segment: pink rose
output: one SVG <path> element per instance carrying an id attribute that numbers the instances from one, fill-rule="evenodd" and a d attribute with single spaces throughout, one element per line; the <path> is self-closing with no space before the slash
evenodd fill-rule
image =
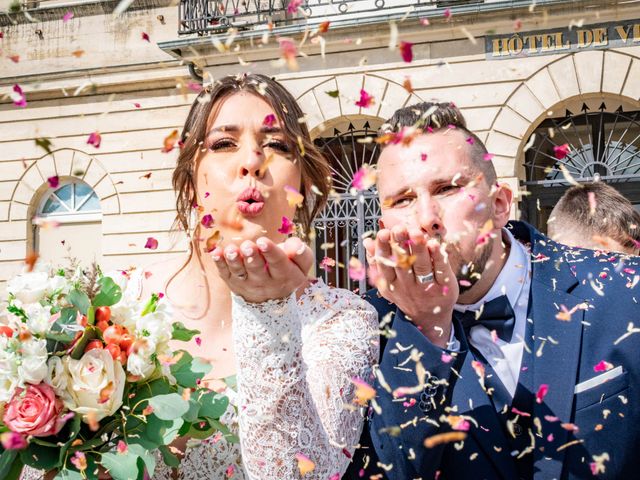
<path id="1" fill-rule="evenodd" d="M 63 403 L 61 399 L 57 398 L 52 387 L 44 383 L 36 385 L 27 384 L 26 389 L 18 388 L 6 408 L 3 418 L 3 422 L 11 431 L 40 437 L 44 437 L 57 434 L 69 417 L 61 415 L 63 408 Z"/>

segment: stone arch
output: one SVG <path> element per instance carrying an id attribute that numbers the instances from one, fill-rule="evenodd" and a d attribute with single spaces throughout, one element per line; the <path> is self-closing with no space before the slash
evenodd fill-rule
<path id="1" fill-rule="evenodd" d="M 307 115 L 307 121 L 312 138 L 316 137 L 328 129 L 343 121 L 345 117 L 367 118 L 380 123 L 391 116 L 395 110 L 409 104 L 424 101 L 417 93 L 410 93 L 401 85 L 377 74 L 363 73 L 354 74 L 346 73 L 333 75 L 323 79 L 317 84 L 301 93 L 297 99 L 302 109 Z M 355 105 L 362 88 L 375 97 L 375 104 L 367 109 Z M 334 97 L 326 94 L 330 91 L 339 91 L 338 95 Z"/>
<path id="2" fill-rule="evenodd" d="M 58 175 L 61 180 L 67 178 L 78 178 L 84 181 L 93 189 L 100 200 L 102 214 L 116 214 L 121 213 L 121 204 L 118 191 L 108 172 L 97 159 L 80 150 L 65 148 L 53 151 L 41 157 L 32 163 L 24 172 L 18 181 L 12 195 L 9 207 L 9 221 L 20 220 L 28 220 L 32 218 L 41 195 L 48 190 L 47 178 Z"/>
<path id="3" fill-rule="evenodd" d="M 609 98 L 613 96 L 622 99 L 629 105 L 640 108 L 640 83 L 634 80 L 640 73 L 640 58 L 624 51 L 597 50 L 573 53 L 561 57 L 544 66 L 519 85 L 512 93 L 498 112 L 491 126 L 486 143 L 487 149 L 494 154 L 494 161 L 499 177 L 523 177 L 524 172 L 521 159 L 525 145 L 531 133 L 550 112 L 577 100 L 586 101 L 595 98 Z"/>

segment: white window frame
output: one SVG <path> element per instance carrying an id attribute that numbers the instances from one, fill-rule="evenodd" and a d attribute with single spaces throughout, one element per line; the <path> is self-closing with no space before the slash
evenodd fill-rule
<path id="1" fill-rule="evenodd" d="M 31 222 L 35 225 L 39 220 L 44 219 L 51 221 L 55 221 L 62 224 L 75 223 L 98 222 L 102 222 L 102 212 L 100 211 L 81 213 L 72 212 L 45 214 L 42 212 L 46 203 L 57 190 L 67 185 L 74 184 L 79 184 L 88 186 L 95 194 L 95 191 L 88 183 L 76 178 L 62 180 L 56 188 L 48 188 L 40 201 L 36 210 L 36 214 Z M 91 196 L 89 195 L 85 201 L 88 201 Z"/>

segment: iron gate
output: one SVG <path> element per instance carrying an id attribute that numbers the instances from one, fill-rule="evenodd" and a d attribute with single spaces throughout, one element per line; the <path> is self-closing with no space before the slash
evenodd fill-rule
<path id="1" fill-rule="evenodd" d="M 354 174 L 364 165 L 375 165 L 379 154 L 379 146 L 370 139 L 376 135 L 366 120 L 358 130 L 351 122 L 345 132 L 334 129 L 333 136 L 320 138 L 315 141 L 331 162 L 334 189 L 337 195 L 329 199 L 328 204 L 314 222 L 316 236 L 315 241 L 315 250 L 318 266 L 317 274 L 322 277 L 327 284 L 360 292 L 367 291 L 367 278 L 349 274 L 349 262 L 352 257 L 357 258 L 362 265 L 366 265 L 365 251 L 362 247 L 362 239 L 364 234 L 377 230 L 377 221 L 380 216 L 380 209 L 375 186 L 365 191 L 352 192 L 351 185 Z M 335 262 L 334 266 L 323 266 L 324 258 L 331 259 Z"/>

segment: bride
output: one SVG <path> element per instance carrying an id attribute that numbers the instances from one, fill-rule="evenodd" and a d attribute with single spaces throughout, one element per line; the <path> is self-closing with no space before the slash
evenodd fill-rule
<path id="1" fill-rule="evenodd" d="M 287 238 L 293 228 L 287 220 L 297 221 L 306 233 L 328 195 L 330 172 L 326 160 L 311 141 L 300 107 L 288 91 L 266 75 L 247 74 L 221 78 L 197 97 L 187 118 L 182 137 L 183 145 L 172 179 L 177 196 L 177 221 L 192 237 L 189 257 L 157 264 L 144 272 L 143 293 L 164 292 L 175 308 L 176 319 L 202 332 L 190 345 L 191 352 L 208 360 L 214 368 L 205 380 L 209 387 L 227 394 L 233 403 L 223 421 L 240 437 L 240 445 L 218 436 L 200 443 L 188 441 L 177 447 L 185 453 L 177 472 L 159 468 L 153 478 L 212 479 L 292 479 L 301 477 L 301 471 L 309 471 L 304 478 L 339 478 L 346 469 L 362 429 L 363 417 L 354 402 L 354 378 L 366 378 L 378 356 L 376 312 L 352 292 L 329 287 L 320 280 L 309 280 L 307 275 L 314 261 L 310 248 L 297 237 Z"/>
<path id="2" fill-rule="evenodd" d="M 212 366 L 211 374 L 202 380 L 210 388 L 227 394 L 231 403 L 221 422 L 241 439 L 239 444 L 220 434 L 204 441 L 178 439 L 172 448 L 181 455 L 181 465 L 173 471 L 158 458 L 154 479 L 295 479 L 339 479 L 346 470 L 362 430 L 363 418 L 356 404 L 354 379 L 369 377 L 378 354 L 376 310 L 352 292 L 329 287 L 320 280 L 309 280 L 307 275 L 314 261 L 310 248 L 297 237 L 289 237 L 295 220 L 306 233 L 328 195 L 330 172 L 326 160 L 312 143 L 299 106 L 288 91 L 266 75 L 226 76 L 201 92 L 190 109 L 183 132 L 181 150 L 173 176 L 179 227 L 190 234 L 190 255 L 154 265 L 137 274 L 132 274 L 125 293 L 147 297 L 153 292 L 164 292 L 176 313 L 175 320 L 202 333 L 187 345 L 192 354 L 206 359 Z M 25 469 L 23 478 L 40 478 L 34 470 Z"/>

